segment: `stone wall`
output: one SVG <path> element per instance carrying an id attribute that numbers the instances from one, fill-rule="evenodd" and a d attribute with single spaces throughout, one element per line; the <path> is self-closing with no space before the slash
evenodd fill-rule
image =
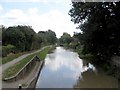
<path id="1" fill-rule="evenodd" d="M 32 78 L 31 81 L 27 87 L 28 88 L 35 88 L 36 86 L 36 84 L 38 80 L 41 70 L 44 64 L 44 60 L 42 60 L 41 62 L 40 60 L 40 65 L 39 66 L 36 74 L 35 77 Z"/>
<path id="2" fill-rule="evenodd" d="M 22 78 L 27 74 L 28 74 L 31 69 L 36 63 L 40 61 L 38 57 L 36 56 L 34 56 L 21 70 L 15 75 L 11 77 L 7 78 L 4 78 L 4 81 L 15 81 Z"/>

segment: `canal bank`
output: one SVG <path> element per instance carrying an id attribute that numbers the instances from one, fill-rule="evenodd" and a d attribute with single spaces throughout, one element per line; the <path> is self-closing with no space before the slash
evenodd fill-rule
<path id="1" fill-rule="evenodd" d="M 30 80 L 30 82 L 26 88 L 35 88 L 36 86 L 37 81 L 40 74 L 42 68 L 44 64 L 44 60 L 42 61 L 41 61 L 37 67 L 36 74 L 37 75 L 33 75 L 35 76 Z"/>
<path id="2" fill-rule="evenodd" d="M 3 90 L 7 88 L 18 88 L 20 83 L 23 89 L 24 88 L 34 88 L 36 84 L 37 80 L 38 75 L 39 76 L 42 66 L 44 62 L 45 61 L 39 61 L 41 62 L 37 62 L 35 66 L 28 75 L 24 76 L 23 78 L 16 81 L 10 82 L 2 81 L 2 88 L 5 88 Z"/>
<path id="3" fill-rule="evenodd" d="M 107 75 L 103 73 L 99 72 L 95 66 L 88 62 L 87 63 L 82 59 L 80 59 L 78 54 L 70 50 L 67 50 L 62 47 L 57 47 L 54 51 L 54 52 L 47 55 L 45 59 L 45 63 L 42 68 L 41 73 L 38 79 L 36 86 L 36 88 L 77 88 L 75 87 L 80 88 L 115 88 L 117 89 L 119 85 L 118 84 L 118 80 L 115 78 Z"/>
<path id="4" fill-rule="evenodd" d="M 37 70 L 36 69 L 36 74 L 33 78 L 32 80 L 31 78 L 31 81 L 27 87 L 25 88 L 36 88 L 36 85 L 39 78 L 40 74 L 45 62 L 46 55 L 52 53 L 55 48 L 56 50 L 56 46 L 52 46 L 48 51 L 49 52 L 45 55 L 44 60 L 41 60 Z"/>
<path id="5" fill-rule="evenodd" d="M 48 49 L 47 47 L 47 50 L 41 51 L 40 55 L 37 56 L 41 58 L 38 59 L 40 59 L 36 64 L 34 68 L 29 72 L 31 73 L 29 73 L 22 78 L 18 80 L 13 82 L 9 82 L 3 81 L 2 84 L 2 88 L 18 88 L 18 85 L 21 84 L 23 88 L 27 88 L 31 87 L 32 89 L 31 84 L 34 88 L 35 87 L 34 84 L 34 80 L 36 83 L 37 79 L 38 75 L 39 77 L 40 71 L 44 62 L 44 58 L 45 58 L 47 53 L 51 50 L 52 46 L 51 45 Z"/>

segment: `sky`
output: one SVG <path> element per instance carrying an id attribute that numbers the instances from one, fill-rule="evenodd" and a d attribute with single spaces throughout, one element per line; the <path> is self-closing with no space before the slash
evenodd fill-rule
<path id="1" fill-rule="evenodd" d="M 55 32 L 58 38 L 64 33 L 62 32 L 66 32 L 69 33 L 72 37 L 73 33 L 74 32 L 78 32 L 81 30 L 76 29 L 77 25 L 76 25 L 71 21 L 71 17 L 68 14 L 68 13 L 71 8 L 71 0 L 0 0 L 0 25 L 3 25 L 7 27 L 17 25 L 27 25 L 32 26 L 32 27 L 36 33 L 40 31 L 48 31 L 46 30 L 50 29 Z"/>

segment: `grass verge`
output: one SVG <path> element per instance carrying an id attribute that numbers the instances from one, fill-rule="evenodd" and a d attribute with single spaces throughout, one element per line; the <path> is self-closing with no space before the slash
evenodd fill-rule
<path id="1" fill-rule="evenodd" d="M 9 54 L 8 56 L 4 57 L 3 57 L 1 62 L 3 63 L 1 64 L 5 64 L 15 59 L 16 58 L 18 58 L 19 56 L 29 53 L 31 53 L 37 50 L 33 50 L 31 51 L 22 52 L 14 54 Z"/>
<path id="2" fill-rule="evenodd" d="M 47 47 L 45 48 L 41 51 L 28 56 L 15 64 L 6 70 L 4 72 L 2 76 L 4 76 L 1 78 L 5 79 L 3 78 L 8 78 L 15 75 L 16 73 L 20 71 L 22 67 L 24 67 L 27 63 L 28 62 L 36 55 L 41 59 L 39 60 L 44 60 L 47 54 L 51 47 Z"/>
<path id="3" fill-rule="evenodd" d="M 12 54 L 7 56 L 3 58 L 2 59 L 2 64 L 4 64 L 11 61 L 20 56 L 26 53 L 24 52 L 22 53 Z"/>

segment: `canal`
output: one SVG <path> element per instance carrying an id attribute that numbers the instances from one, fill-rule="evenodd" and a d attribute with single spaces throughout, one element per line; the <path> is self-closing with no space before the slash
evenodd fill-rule
<path id="1" fill-rule="evenodd" d="M 99 72 L 96 67 L 95 67 L 91 64 L 87 62 L 86 61 L 79 58 L 78 54 L 72 51 L 64 49 L 63 47 L 56 47 L 56 49 L 52 52 L 54 53 L 47 54 L 44 65 L 42 69 L 36 85 L 36 88 L 118 88 L 118 80 L 113 77 L 109 76 Z"/>

